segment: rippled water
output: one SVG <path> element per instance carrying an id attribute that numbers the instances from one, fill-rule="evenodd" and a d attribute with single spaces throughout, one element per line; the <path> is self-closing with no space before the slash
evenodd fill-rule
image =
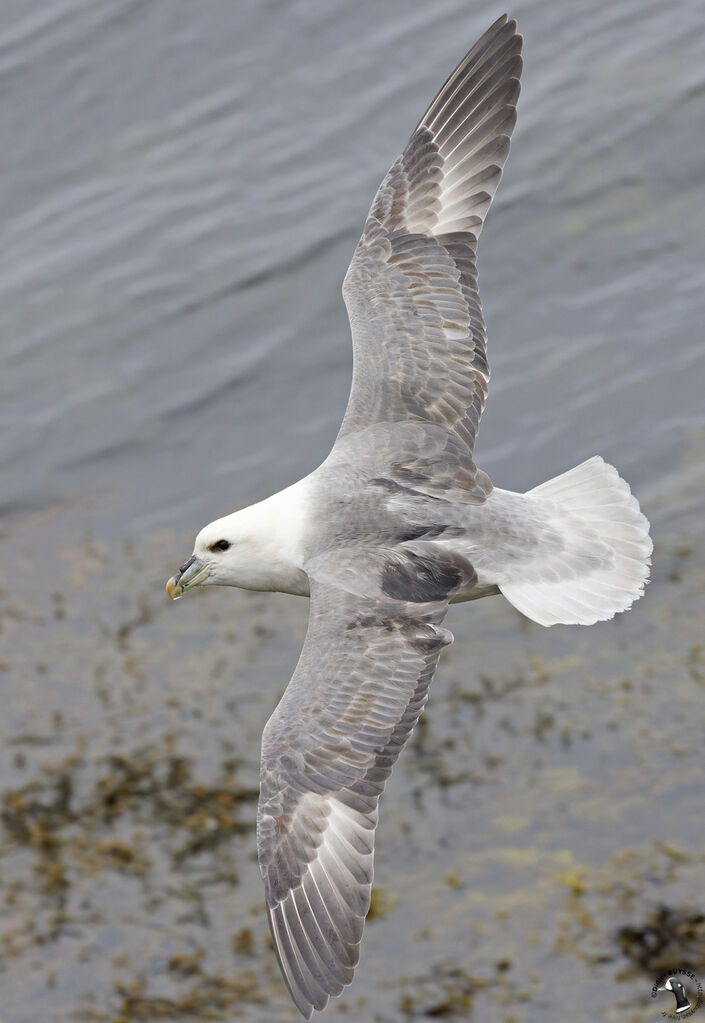
<path id="1" fill-rule="evenodd" d="M 491 15 L 462 3 L 270 3 L 258 5 L 102 2 L 67 0 L 32 10 L 22 3 L 6 5 L 0 57 L 4 90 L 2 195 L 3 439 L 1 487 L 5 503 L 20 510 L 80 494 L 95 510 L 86 517 L 96 529 L 126 532 L 153 522 L 190 525 L 291 481 L 325 456 L 337 429 L 349 384 L 350 351 L 340 284 L 374 190 L 435 88 Z M 520 489 L 597 451 L 620 465 L 642 494 L 653 499 L 669 491 L 684 457 L 703 483 L 705 195 L 702 140 L 705 136 L 705 12 L 699 0 L 677 4 L 526 4 L 516 12 L 526 37 L 526 69 L 513 152 L 481 245 L 480 267 L 494 375 L 477 457 L 502 484 Z"/>
<path id="2" fill-rule="evenodd" d="M 234 799 L 222 765 L 234 757 L 243 793 L 256 782 L 259 731 L 296 658 L 306 605 L 210 593 L 173 609 L 162 602 L 162 579 L 187 553 L 199 525 L 305 475 L 325 456 L 336 433 L 349 385 L 351 354 L 340 285 L 375 188 L 441 80 L 500 10 L 459 2 L 305 0 L 256 4 L 55 0 L 38 5 L 6 0 L 0 29 L 2 246 L 0 252 L 0 494 L 4 515 L 2 783 L 10 815 L 0 853 L 0 936 L 5 945 L 1 1023 L 46 1019 L 161 1019 L 292 1018 L 267 949 L 250 831 L 211 850 L 173 860 L 170 841 L 211 825 L 157 814 L 141 779 L 114 822 L 101 811 L 112 753 L 137 760 L 155 786 L 151 749 L 165 762 L 178 753 L 210 798 Z M 704 871 L 696 792 L 702 791 L 702 507 L 705 494 L 705 9 L 699 0 L 674 3 L 524 0 L 513 11 L 525 36 L 525 72 L 512 153 L 482 239 L 479 263 L 494 374 L 476 457 L 499 486 L 522 490 L 599 452 L 623 471 L 655 524 L 655 581 L 630 618 L 584 632 L 527 627 L 499 600 L 452 616 L 458 641 L 445 662 L 426 722 L 385 806 L 391 825 L 381 832 L 379 874 L 396 904 L 370 925 L 370 948 L 350 1003 L 357 1019 L 401 1020 L 413 1015 L 494 1011 L 487 971 L 499 970 L 503 1020 L 560 1019 L 568 996 L 576 1018 L 611 1018 L 622 962 L 643 973 L 622 998 L 621 1020 L 650 1020 L 651 960 L 619 959 L 618 928 L 645 920 L 660 900 L 682 912 Z M 179 1004 L 173 987 L 231 976 L 230 935 L 254 926 L 255 953 L 236 953 L 237 966 L 254 970 L 261 995 Z M 684 938 L 665 946 L 670 955 L 705 965 Z M 21 816 L 27 809 L 58 841 L 49 849 Z M 59 773 L 74 793 L 65 808 L 46 781 Z M 198 799 L 177 769 L 176 805 Z M 117 831 L 145 854 L 137 852 L 109 851 Z M 119 991 L 125 979 L 143 984 L 146 1001 Z M 171 960 L 204 949 L 199 970 Z M 178 887 L 197 893 L 185 918 Z M 245 890 L 224 868 L 235 856 Z M 660 786 L 664 802 L 655 812 L 647 795 Z M 415 935 L 411 951 L 397 943 L 399 932 Z M 441 979 L 425 976 L 419 962 L 432 963 Z M 634 877 L 633 902 L 618 901 Z"/>

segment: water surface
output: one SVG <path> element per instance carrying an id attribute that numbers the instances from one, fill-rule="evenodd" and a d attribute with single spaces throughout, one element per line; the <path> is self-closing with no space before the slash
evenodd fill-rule
<path id="1" fill-rule="evenodd" d="M 499 11 L 461 2 L 271 2 L 255 4 L 62 0 L 34 7 L 6 0 L 0 38 L 2 160 L 0 487 L 3 515 L 1 780 L 5 809 L 0 851 L 1 1023 L 47 1020 L 294 1020 L 266 938 L 253 834 L 260 731 L 295 663 L 305 627 L 305 601 L 215 591 L 168 606 L 161 587 L 204 522 L 294 481 L 324 458 L 340 424 L 352 359 L 340 285 L 375 189 L 439 83 Z M 511 158 L 482 238 L 479 264 L 494 375 L 476 456 L 498 485 L 521 491 L 597 452 L 620 467 L 654 522 L 655 582 L 630 615 L 589 630 L 540 630 L 497 599 L 451 610 L 456 643 L 444 659 L 424 721 L 389 785 L 379 835 L 375 908 L 355 986 L 329 1012 L 384 1022 L 427 1017 L 538 1020 L 656 1018 L 649 991 L 660 967 L 684 961 L 705 978 L 705 935 L 696 909 L 703 882 L 703 499 L 705 495 L 705 174 L 705 13 L 700 3 L 554 3 L 526 0 L 513 11 L 525 36 L 525 73 Z"/>

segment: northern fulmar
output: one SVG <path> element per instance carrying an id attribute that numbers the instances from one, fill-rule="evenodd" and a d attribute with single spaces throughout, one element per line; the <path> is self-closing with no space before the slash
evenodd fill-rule
<path id="1" fill-rule="evenodd" d="M 477 285 L 476 246 L 509 151 L 520 87 L 522 38 L 505 14 L 477 41 L 441 88 L 377 191 L 343 284 L 354 351 L 352 387 L 342 424 L 330 454 L 310 475 L 268 499 L 212 522 L 199 532 L 192 555 L 166 585 L 172 599 L 199 585 L 221 585 L 310 596 L 308 629 L 296 670 L 263 732 L 257 842 L 270 928 L 281 971 L 296 1006 L 307 1019 L 352 981 L 369 904 L 379 799 L 393 766 L 422 711 L 441 651 L 454 638 L 442 625 L 449 604 L 500 593 L 525 616 L 542 625 L 596 623 L 627 609 L 644 592 L 652 549 L 648 524 L 626 482 L 598 456 L 523 494 L 497 488 L 472 459 L 489 380 L 485 327 Z"/>

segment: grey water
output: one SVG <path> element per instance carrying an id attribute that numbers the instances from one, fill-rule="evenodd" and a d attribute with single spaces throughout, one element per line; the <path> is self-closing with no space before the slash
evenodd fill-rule
<path id="1" fill-rule="evenodd" d="M 168 607 L 161 587 L 204 523 L 295 481 L 324 459 L 338 430 L 349 387 L 352 353 L 340 286 L 377 185 L 447 73 L 502 9 L 472 0 L 266 0 L 262 3 L 168 0 L 5 0 L 0 6 L 0 529 L 1 535 L 0 790 L 5 806 L 0 860 L 0 1021 L 294 1018 L 266 943 L 252 832 L 219 817 L 243 796 L 242 818 L 254 821 L 259 733 L 295 662 L 306 620 L 306 603 L 209 592 Z M 688 911 L 705 877 L 702 795 L 705 433 L 705 8 L 700 0 L 519 0 L 511 11 L 525 37 L 522 94 L 510 158 L 480 243 L 479 268 L 493 376 L 475 458 L 499 486 L 522 491 L 599 452 L 627 478 L 655 527 L 654 582 L 630 615 L 591 630 L 539 630 L 498 600 L 448 617 L 458 641 L 443 661 L 424 722 L 384 804 L 378 854 L 379 908 L 346 1009 L 358 1020 L 500 1015 L 508 1021 L 591 1019 L 652 1019 L 651 985 L 666 958 L 705 973 L 705 930 Z M 658 955 L 620 938 L 624 926 L 654 934 L 655 919 L 668 921 Z M 197 781 L 175 784 L 182 764 Z"/>
<path id="2" fill-rule="evenodd" d="M 6 2 L 0 41 L 3 157 L 1 175 L 2 452 L 0 493 L 10 512 L 67 498 L 90 502 L 93 528 L 121 533 L 153 523 L 192 525 L 261 496 L 303 474 L 326 455 L 339 425 L 349 384 L 351 353 L 340 285 L 374 191 L 434 91 L 495 11 L 477 3 L 309 2 L 248 4 L 64 0 L 37 5 Z M 619 465 L 640 495 L 655 500 L 684 481 L 703 483 L 705 194 L 702 141 L 705 136 L 705 13 L 701 3 L 521 3 L 514 12 L 526 37 L 523 88 L 512 155 L 483 237 L 479 262 L 494 374 L 477 459 L 502 486 L 522 489 L 598 451 Z M 678 516 L 699 513 L 686 492 Z"/>

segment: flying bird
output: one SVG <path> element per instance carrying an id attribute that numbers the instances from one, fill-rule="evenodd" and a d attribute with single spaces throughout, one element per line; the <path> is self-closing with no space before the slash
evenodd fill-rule
<path id="1" fill-rule="evenodd" d="M 330 454 L 313 473 L 270 498 L 210 523 L 197 536 L 193 554 L 166 585 L 172 599 L 199 585 L 222 585 L 311 596 L 308 629 L 297 668 L 263 732 L 257 840 L 271 934 L 283 977 L 298 1009 L 307 1019 L 352 981 L 370 898 L 379 799 L 393 766 L 422 711 L 441 652 L 454 638 L 442 625 L 449 604 L 500 593 L 525 616 L 541 624 L 592 624 L 626 610 L 645 590 L 652 548 L 648 523 L 630 489 L 614 468 L 597 456 L 524 494 L 498 489 L 473 460 L 476 433 L 487 395 L 489 371 L 476 265 L 478 240 L 508 154 L 520 88 L 522 37 L 505 14 L 479 39 L 443 85 L 379 187 L 342 286 L 352 331 L 354 362 L 351 392 L 340 430 Z"/>

